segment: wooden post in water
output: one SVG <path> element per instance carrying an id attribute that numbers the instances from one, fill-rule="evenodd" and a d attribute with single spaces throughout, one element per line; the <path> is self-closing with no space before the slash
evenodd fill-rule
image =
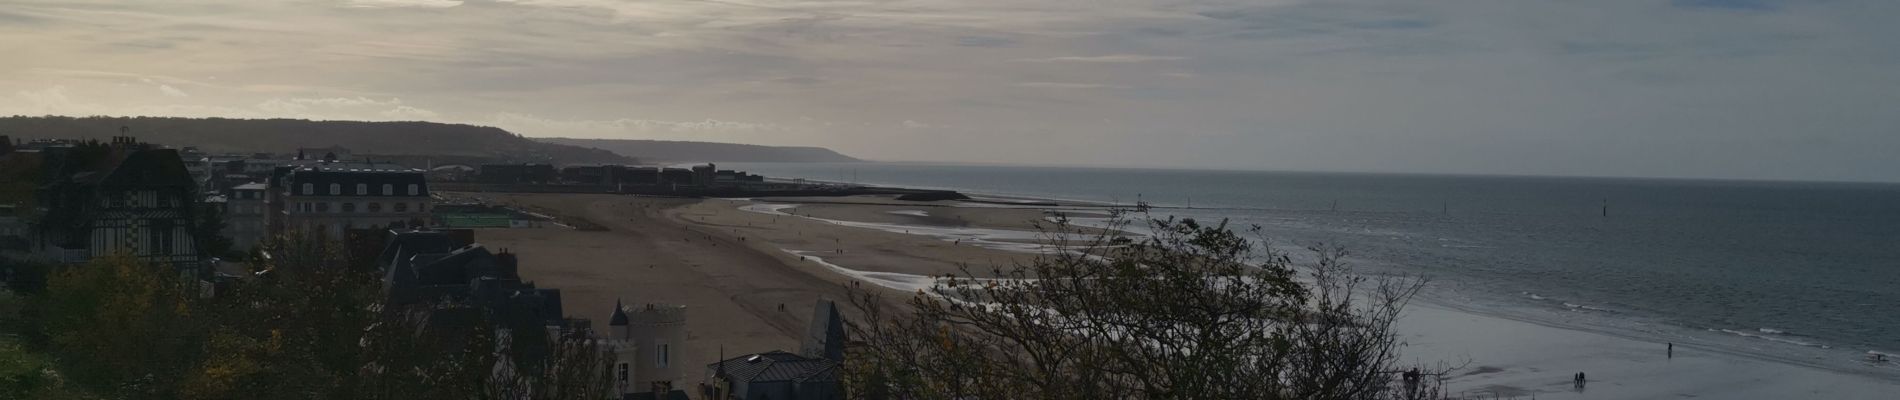
<path id="1" fill-rule="evenodd" d="M 1601 216 L 1603 217 L 1607 217 L 1607 198 L 1602 200 Z"/>

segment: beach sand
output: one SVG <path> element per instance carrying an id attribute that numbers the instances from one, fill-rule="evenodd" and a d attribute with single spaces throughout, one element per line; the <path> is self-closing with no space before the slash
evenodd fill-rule
<path id="1" fill-rule="evenodd" d="M 929 276 L 951 273 L 966 265 L 978 271 L 1032 259 L 1035 222 L 1048 216 L 1043 210 L 953 202 L 905 202 L 873 197 L 750 200 L 730 199 L 696 200 L 603 195 L 463 194 L 607 227 L 608 232 L 564 229 L 480 229 L 477 241 L 521 254 L 523 277 L 563 291 L 568 313 L 604 323 L 616 297 L 629 301 L 685 304 L 689 306 L 687 365 L 709 364 L 723 345 L 727 357 L 775 349 L 796 350 L 813 302 L 821 297 L 843 300 L 843 284 L 860 280 L 899 298 L 931 283 Z M 1674 359 L 1666 357 L 1663 344 L 1482 314 L 1415 302 L 1397 326 L 1405 342 L 1405 363 L 1470 363 L 1447 378 L 1452 394 L 1534 398 L 1900 399 L 1900 382 L 1677 345 Z M 1574 389 L 1570 377 L 1584 371 L 1590 380 L 1581 392 Z"/>

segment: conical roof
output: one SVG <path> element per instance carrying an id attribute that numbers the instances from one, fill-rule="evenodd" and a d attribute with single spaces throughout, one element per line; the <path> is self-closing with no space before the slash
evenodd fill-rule
<path id="1" fill-rule="evenodd" d="M 610 318 L 610 326 L 623 326 L 628 325 L 629 321 L 620 300 L 618 298 L 612 315 Z"/>

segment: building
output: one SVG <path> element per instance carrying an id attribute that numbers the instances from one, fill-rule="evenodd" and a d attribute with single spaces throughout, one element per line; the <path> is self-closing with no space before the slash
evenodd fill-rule
<path id="1" fill-rule="evenodd" d="M 265 199 L 269 185 L 262 183 L 248 183 L 231 187 L 231 193 L 227 198 L 224 214 L 225 222 L 224 235 L 232 240 L 232 250 L 247 251 L 255 248 L 268 234 L 266 223 L 267 206 Z"/>
<path id="2" fill-rule="evenodd" d="M 333 162 L 325 161 L 289 166 L 272 190 L 278 194 L 269 200 L 279 203 L 271 206 L 273 212 L 281 212 L 281 221 L 271 229 L 278 233 L 307 233 L 333 240 L 344 240 L 347 230 L 423 226 L 429 218 L 431 196 L 423 170 L 386 164 Z"/>
<path id="3" fill-rule="evenodd" d="M 714 382 L 704 394 L 704 399 L 759 400 L 843 400 L 843 393 L 840 378 L 840 363 L 829 359 L 811 358 L 782 351 L 772 351 L 729 359 L 708 366 L 710 374 L 715 375 Z"/>
<path id="4" fill-rule="evenodd" d="M 20 215 L 20 206 L 13 204 L 0 204 L 0 258 L 23 254 L 31 249 L 31 243 L 28 237 L 28 224 Z"/>
<path id="5" fill-rule="evenodd" d="M 648 305 L 633 307 L 624 306 L 617 302 L 607 330 L 601 338 L 610 352 L 614 353 L 613 374 L 613 385 L 617 394 L 622 397 L 646 393 L 670 393 L 676 391 L 676 384 L 684 382 L 686 366 L 676 362 L 678 353 L 684 351 L 686 308 L 681 305 Z"/>
<path id="6" fill-rule="evenodd" d="M 844 399 L 840 375 L 844 352 L 843 322 L 834 303 L 828 300 L 819 300 L 800 354 L 778 351 L 747 355 L 724 360 L 707 366 L 708 381 L 701 385 L 702 398 L 712 400 L 838 400 Z"/>
<path id="7" fill-rule="evenodd" d="M 442 231 L 406 230 L 388 232 L 384 250 L 373 258 L 384 271 L 382 312 L 390 315 L 416 318 L 418 335 L 430 338 L 419 345 L 423 351 L 454 353 L 466 351 L 472 339 L 489 338 L 510 340 L 502 345 L 508 350 L 495 365 L 535 365 L 552 356 L 556 340 L 569 339 L 586 340 L 592 332 L 588 322 L 565 318 L 561 290 L 539 288 L 518 276 L 518 257 L 505 251 L 496 253 L 477 243 L 463 243 L 471 237 L 459 237 Z M 493 335 L 467 335 L 480 326 L 493 329 Z M 496 373 L 511 373 L 498 368 Z"/>
<path id="8" fill-rule="evenodd" d="M 480 167 L 478 178 L 479 183 L 496 184 L 549 184 L 558 182 L 558 173 L 552 165 L 544 164 L 485 164 Z"/>
<path id="9" fill-rule="evenodd" d="M 355 159 L 353 153 L 350 149 L 339 146 L 331 146 L 329 147 L 320 147 L 298 148 L 298 159 L 320 160 L 333 161 L 351 161 Z"/>
<path id="10" fill-rule="evenodd" d="M 122 252 L 145 262 L 195 270 L 200 257 L 191 230 L 197 215 L 197 187 L 176 150 L 156 148 L 130 137 L 114 137 L 110 144 L 88 143 L 43 148 L 41 185 L 36 195 L 41 217 L 32 228 L 37 239 L 35 246 L 42 257 L 60 262 L 77 263 Z"/>
<path id="11" fill-rule="evenodd" d="M 581 166 L 568 166 L 560 169 L 560 179 L 562 183 L 568 184 L 591 185 L 610 185 L 617 182 L 616 175 L 624 168 L 617 165 L 585 165 Z"/>
<path id="12" fill-rule="evenodd" d="M 432 221 L 433 225 L 451 229 L 464 228 L 537 228 L 546 226 L 550 219 L 506 207 L 483 204 L 440 204 L 432 207 Z"/>
<path id="13" fill-rule="evenodd" d="M 713 183 L 717 172 L 716 164 L 709 163 L 704 165 L 696 165 L 691 167 L 692 174 L 691 185 L 700 186 L 709 186 Z"/>

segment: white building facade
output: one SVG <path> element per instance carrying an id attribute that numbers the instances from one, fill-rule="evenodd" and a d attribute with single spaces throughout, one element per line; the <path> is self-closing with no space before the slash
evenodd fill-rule
<path id="1" fill-rule="evenodd" d="M 430 217 L 431 198 L 423 170 L 388 164 L 324 162 L 297 166 L 272 189 L 280 192 L 274 200 L 279 201 L 282 215 L 282 225 L 276 228 L 282 233 L 306 233 L 333 240 L 343 240 L 347 231 L 354 229 L 372 229 L 426 226 Z"/>
<path id="2" fill-rule="evenodd" d="M 679 362 L 679 356 L 684 351 L 686 308 L 682 305 L 648 305 L 631 307 L 617 305 L 604 338 L 615 358 L 613 365 L 613 386 L 618 398 L 635 393 L 666 393 L 675 389 L 684 382 L 686 366 Z"/>
<path id="3" fill-rule="evenodd" d="M 247 251 L 255 248 L 267 235 L 266 223 L 267 207 L 265 200 L 268 185 L 261 183 L 252 183 L 234 186 L 225 204 L 225 236 L 232 240 L 232 250 Z"/>

